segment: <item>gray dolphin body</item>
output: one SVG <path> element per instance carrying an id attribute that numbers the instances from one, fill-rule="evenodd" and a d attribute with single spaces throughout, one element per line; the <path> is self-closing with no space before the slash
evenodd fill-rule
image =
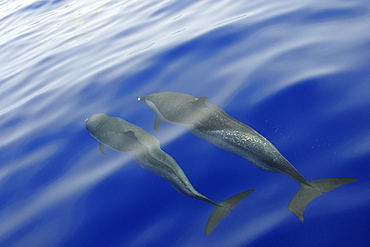
<path id="1" fill-rule="evenodd" d="M 103 147 L 105 145 L 117 151 L 129 154 L 133 156 L 136 162 L 140 164 L 143 168 L 147 169 L 168 181 L 179 192 L 184 195 L 213 204 L 215 208 L 208 220 L 205 230 L 206 235 L 210 234 L 220 221 L 220 219 L 229 214 L 231 209 L 233 209 L 237 204 L 254 190 L 249 190 L 238 194 L 222 202 L 218 203 L 211 200 L 197 191 L 196 191 L 183 171 L 172 157 L 160 149 L 160 143 L 155 137 L 141 128 L 122 119 L 117 117 L 110 117 L 103 113 L 99 113 L 92 116 L 86 120 L 86 129 L 91 133 L 89 134 L 100 142 L 100 151 L 105 154 Z"/>
<path id="2" fill-rule="evenodd" d="M 161 92 L 150 94 L 144 97 L 141 97 L 137 100 L 144 101 L 156 114 L 156 118 L 154 127 L 158 132 L 161 121 L 186 126 L 195 135 L 225 150 L 238 155 L 246 159 L 259 168 L 272 172 L 281 173 L 286 175 L 300 184 L 300 189 L 291 200 L 288 206 L 289 211 L 293 212 L 303 223 L 303 213 L 307 204 L 314 199 L 326 192 L 345 184 L 356 181 L 356 179 L 348 178 L 326 178 L 308 182 L 294 167 L 288 160 L 284 158 L 274 145 L 261 135 L 250 127 L 239 121 L 233 118 L 220 108 L 204 101 L 208 98 L 204 97 L 197 98 L 188 94 L 173 92 Z"/>

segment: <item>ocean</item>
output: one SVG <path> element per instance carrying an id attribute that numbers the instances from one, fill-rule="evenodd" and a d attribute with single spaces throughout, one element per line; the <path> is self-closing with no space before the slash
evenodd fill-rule
<path id="1" fill-rule="evenodd" d="M 183 1 L 51 0 L 47 1 L 13 0 L 0 3 L 0 246 L 40 247 L 63 246 L 193 247 L 202 246 L 238 247 L 251 246 L 370 246 L 370 4 L 364 0 L 344 1 L 292 0 L 270 1 L 191 0 Z M 234 118 L 252 127 L 273 143 L 308 181 L 330 177 L 345 177 L 359 179 L 326 193 L 307 205 L 304 224 L 286 208 L 300 185 L 287 176 L 259 169 L 241 157 L 223 150 L 193 135 L 184 126 L 162 123 L 160 132 L 154 130 L 155 113 L 136 98 L 162 91 L 183 92 L 197 97 L 208 96 L 206 101 L 221 108 Z M 210 236 L 204 235 L 204 228 L 214 205 L 181 195 L 167 181 L 140 167 L 130 155 L 106 148 L 107 156 L 100 153 L 97 142 L 85 128 L 85 119 L 97 113 L 119 117 L 139 126 L 159 139 L 162 149 L 176 160 L 196 189 L 214 201 L 220 202 L 237 193 L 251 189 L 256 189 L 223 219 Z"/>

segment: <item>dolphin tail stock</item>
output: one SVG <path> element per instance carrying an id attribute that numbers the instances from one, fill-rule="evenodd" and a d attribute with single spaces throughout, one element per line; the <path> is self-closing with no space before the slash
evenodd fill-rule
<path id="1" fill-rule="evenodd" d="M 219 223 L 221 219 L 227 216 L 233 208 L 235 208 L 237 204 L 241 201 L 247 196 L 255 190 L 253 189 L 239 193 L 219 203 L 218 204 L 214 209 L 207 222 L 205 229 L 205 233 L 206 235 L 210 235 L 214 229 Z"/>
<path id="2" fill-rule="evenodd" d="M 310 181 L 309 180 L 308 185 L 302 183 L 299 190 L 290 201 L 288 206 L 288 210 L 295 214 L 299 218 L 301 222 L 304 222 L 303 214 L 306 207 L 309 202 L 318 197 L 324 192 L 328 192 L 336 188 L 351 182 L 357 181 L 357 179 L 349 178 L 344 178 L 330 177 L 332 178 L 327 178 Z"/>

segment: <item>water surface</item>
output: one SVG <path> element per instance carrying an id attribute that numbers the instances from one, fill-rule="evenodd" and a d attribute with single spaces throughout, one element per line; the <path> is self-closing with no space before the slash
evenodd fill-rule
<path id="1" fill-rule="evenodd" d="M 0 4 L 0 135 L 0 242 L 2 246 L 363 246 L 369 245 L 370 195 L 369 171 L 370 151 L 370 14 L 368 1 L 252 1 L 111 1 L 107 0 L 65 1 L 6 1 Z M 258 169 L 242 158 L 222 150 L 194 136 L 185 127 L 163 124 L 160 133 L 153 130 L 154 113 L 136 98 L 159 91 L 174 91 L 187 93 L 197 97 L 208 96 L 208 101 L 222 108 L 232 116 L 254 128 L 270 140 L 308 181 L 328 177 L 353 177 L 359 181 L 336 189 L 311 202 L 306 210 L 304 224 L 287 210 L 287 204 L 300 186 L 286 176 Z M 215 201 L 221 201 L 236 193 L 253 188 L 257 190 L 242 202 L 220 223 L 211 236 L 205 236 L 202 231 L 214 206 L 178 194 L 167 182 L 140 167 L 130 156 L 107 149 L 107 157 L 98 152 L 98 144 L 86 131 L 84 122 L 87 117 L 100 112 L 126 119 L 152 133 L 160 140 L 163 150 L 173 156 L 199 191 Z"/>

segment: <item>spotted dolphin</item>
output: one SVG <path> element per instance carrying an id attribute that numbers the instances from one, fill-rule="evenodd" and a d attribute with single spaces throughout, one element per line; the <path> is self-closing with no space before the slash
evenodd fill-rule
<path id="1" fill-rule="evenodd" d="M 294 213 L 302 222 L 304 221 L 303 214 L 308 203 L 322 194 L 345 184 L 356 181 L 356 179 L 350 178 L 336 178 L 336 177 L 320 179 L 312 181 L 307 181 L 297 170 L 277 149 L 274 145 L 252 128 L 233 118 L 220 108 L 212 104 L 206 102 L 207 97 L 203 97 L 197 98 L 188 94 L 175 92 L 161 92 L 150 94 L 144 97 L 139 97 L 138 100 L 143 101 L 154 111 L 156 115 L 154 127 L 158 132 L 161 121 L 186 126 L 196 136 L 214 144 L 219 147 L 225 150 L 238 155 L 246 159 L 259 168 L 267 171 L 284 174 L 291 178 L 300 184 L 300 189 L 294 196 L 289 203 L 288 210 Z"/>
<path id="2" fill-rule="evenodd" d="M 229 214 L 234 207 L 254 190 L 250 190 L 240 193 L 229 198 L 224 201 L 219 203 L 212 200 L 203 195 L 196 190 L 194 188 L 181 168 L 171 156 L 161 150 L 159 141 L 152 135 L 141 128 L 122 119 L 117 117 L 110 117 L 103 113 L 98 113 L 86 119 L 86 128 L 90 133 L 90 135 L 99 141 L 99 149 L 104 155 L 104 145 L 109 147 L 117 151 L 129 154 L 133 156 L 136 162 L 144 168 L 167 180 L 177 191 L 186 196 L 207 202 L 215 206 L 214 210 L 210 216 L 206 225 L 205 234 L 209 235 L 218 224 L 222 218 Z"/>

